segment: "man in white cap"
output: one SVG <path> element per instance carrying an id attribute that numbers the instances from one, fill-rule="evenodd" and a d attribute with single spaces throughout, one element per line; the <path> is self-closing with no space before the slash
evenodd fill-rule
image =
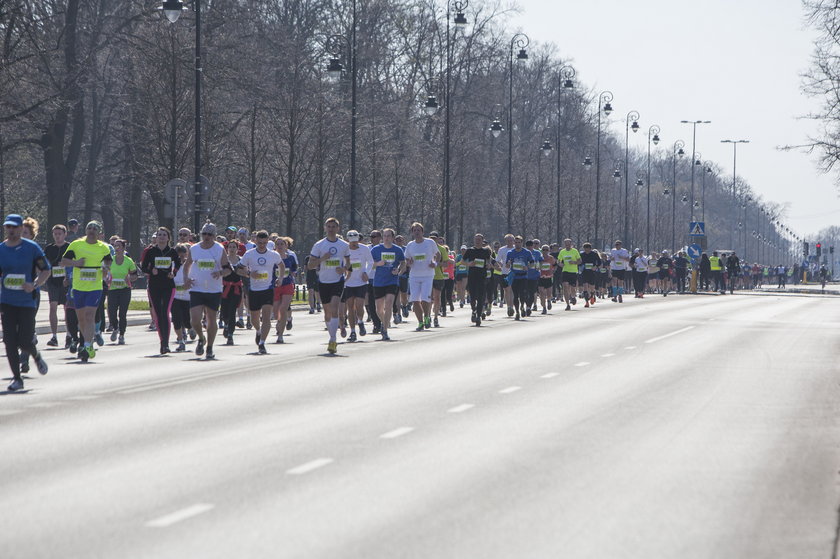
<path id="1" fill-rule="evenodd" d="M 312 248 L 307 266 L 311 269 L 318 269 L 319 285 L 319 291 L 324 311 L 324 317 L 329 334 L 328 349 L 329 354 L 335 354 L 337 350 L 336 334 L 339 328 L 339 305 L 344 287 L 344 275 L 349 265 L 349 246 L 347 242 L 337 236 L 341 225 L 336 217 L 330 217 L 325 222 L 325 237 L 317 242 Z"/>
<path id="2" fill-rule="evenodd" d="M 349 253 L 350 267 L 347 273 L 342 298 L 347 310 L 351 331 L 348 341 L 353 342 L 357 341 L 356 332 L 357 325 L 361 336 L 366 335 L 364 320 L 365 306 L 365 301 L 368 291 L 368 284 L 373 267 L 373 261 L 370 248 L 360 243 L 361 237 L 360 233 L 354 229 L 347 232 L 347 240 L 349 244 Z"/>

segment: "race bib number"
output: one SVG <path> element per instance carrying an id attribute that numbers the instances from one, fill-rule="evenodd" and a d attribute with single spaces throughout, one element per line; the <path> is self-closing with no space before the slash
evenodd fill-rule
<path id="1" fill-rule="evenodd" d="M 459 265 L 457 269 L 458 269 L 459 272 L 463 272 L 467 271 L 467 267 L 463 265 Z"/>
<path id="2" fill-rule="evenodd" d="M 563 257 L 565 261 L 570 261 L 572 260 L 572 256 L 570 255 L 564 255 Z"/>
<path id="3" fill-rule="evenodd" d="M 51 270 L 51 276 L 54 278 L 62 278 L 66 277 L 66 272 L 65 268 L 61 267 L 53 267 Z"/>
<path id="4" fill-rule="evenodd" d="M 186 291 L 186 286 L 182 284 L 180 285 L 176 285 L 176 291 L 180 293 L 182 293 Z"/>
<path id="5" fill-rule="evenodd" d="M 481 268 L 485 266 L 485 260 L 483 259 L 475 259 L 474 261 L 474 265 L 477 267 Z"/>
<path id="6" fill-rule="evenodd" d="M 122 279 L 112 278 L 110 286 L 110 289 L 114 290 L 118 289 L 122 289 L 128 286 L 125 279 Z"/>
<path id="7" fill-rule="evenodd" d="M 492 277 L 492 271 L 488 269 L 486 274 L 486 278 L 488 278 L 488 279 Z"/>
<path id="8" fill-rule="evenodd" d="M 155 268 L 162 269 L 167 269 L 171 267 L 172 263 L 172 259 L 169 257 L 155 257 Z"/>
<path id="9" fill-rule="evenodd" d="M 593 269 L 594 265 L 595 264 L 588 263 L 584 265 L 584 267 L 586 270 L 590 270 Z"/>
<path id="10" fill-rule="evenodd" d="M 669 269 L 669 265 L 667 264 L 663 264 L 662 268 L 663 270 L 667 270 Z"/>
<path id="11" fill-rule="evenodd" d="M 542 263 L 541 264 L 541 269 L 546 271 L 551 269 L 551 265 L 552 264 L 544 262 Z"/>
<path id="12" fill-rule="evenodd" d="M 361 269 L 361 262 L 356 261 L 352 261 L 351 264 L 351 269 L 354 271 Z"/>
<path id="13" fill-rule="evenodd" d="M 414 258 L 415 261 L 420 262 L 425 261 L 426 257 L 426 255 L 424 254 L 417 254 Z"/>
<path id="14" fill-rule="evenodd" d="M 329 259 L 325 261 L 325 266 L 327 267 L 334 268 L 338 268 L 340 265 L 340 260 L 338 259 Z"/>
<path id="15" fill-rule="evenodd" d="M 23 290 L 23 286 L 25 282 L 25 275 L 21 274 L 8 274 L 3 277 L 3 285 L 5 289 L 14 290 Z"/>
<path id="16" fill-rule="evenodd" d="M 623 269 L 624 267 L 624 262 L 622 261 L 616 261 L 614 264 L 615 269 Z"/>
<path id="17" fill-rule="evenodd" d="M 216 264 L 215 260 L 197 260 L 199 271 L 211 272 L 215 270 Z"/>
<path id="18" fill-rule="evenodd" d="M 513 270 L 519 271 L 523 271 L 527 269 L 524 263 L 520 262 L 514 262 L 512 266 Z"/>
<path id="19" fill-rule="evenodd" d="M 256 280 L 259 281 L 267 281 L 269 278 L 269 273 L 266 271 L 258 271 L 256 276 Z"/>
<path id="20" fill-rule="evenodd" d="M 95 283 L 97 279 L 97 274 L 98 270 L 94 268 L 81 268 L 78 273 L 78 277 L 79 281 L 87 283 Z"/>
<path id="21" fill-rule="evenodd" d="M 387 253 L 382 253 L 382 259 L 386 264 L 387 265 L 393 266 L 396 257 L 395 253 L 389 252 Z"/>

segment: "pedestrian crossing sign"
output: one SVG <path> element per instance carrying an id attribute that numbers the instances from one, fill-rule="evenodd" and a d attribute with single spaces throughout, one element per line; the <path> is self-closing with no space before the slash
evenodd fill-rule
<path id="1" fill-rule="evenodd" d="M 690 222 L 690 229 L 689 236 L 705 236 L 705 222 Z"/>

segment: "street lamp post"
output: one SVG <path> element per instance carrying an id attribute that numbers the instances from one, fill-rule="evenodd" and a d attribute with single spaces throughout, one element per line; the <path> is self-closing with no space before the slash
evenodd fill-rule
<path id="1" fill-rule="evenodd" d="M 705 165 L 702 181 L 701 202 L 701 221 L 705 221 L 705 202 L 706 180 L 706 176 L 712 174 L 712 169 L 709 165 Z"/>
<path id="2" fill-rule="evenodd" d="M 451 93 L 452 41 L 450 34 L 450 15 L 454 12 L 454 21 L 455 29 L 462 28 L 468 24 L 464 12 L 468 5 L 468 0 L 448 0 L 447 4 L 446 25 L 446 60 L 447 64 L 444 95 L 445 111 L 445 127 L 444 166 L 444 232 L 445 238 L 450 239 L 450 184 L 451 180 L 450 163 L 450 143 Z"/>
<path id="3" fill-rule="evenodd" d="M 566 65 L 561 67 L 558 73 L 557 119 L 556 142 L 556 213 L 555 217 L 556 225 L 556 237 L 558 241 L 561 237 L 561 220 L 560 216 L 561 208 L 561 175 L 562 171 L 561 164 L 561 140 L 562 136 L 561 125 L 563 121 L 562 116 L 562 104 L 563 92 L 574 87 L 573 79 L 576 73 L 575 69 L 572 66 Z"/>
<path id="4" fill-rule="evenodd" d="M 596 172 L 595 205 L 595 215 L 594 236 L 595 246 L 600 248 L 599 239 L 600 197 L 600 148 L 601 144 L 600 140 L 601 132 L 601 114 L 602 110 L 607 117 L 613 111 L 611 103 L 613 99 L 613 94 L 609 91 L 605 91 L 599 94 L 598 101 L 596 147 Z"/>
<path id="5" fill-rule="evenodd" d="M 685 142 L 681 140 L 675 140 L 672 156 L 673 164 L 673 180 L 671 196 L 672 196 L 672 231 L 671 250 L 675 250 L 676 246 L 676 209 L 677 187 L 676 166 L 677 168 L 677 157 L 682 158 L 685 154 L 684 150 Z"/>
<path id="6" fill-rule="evenodd" d="M 194 231 L 199 232 L 201 227 L 202 193 L 201 168 L 201 87 L 202 83 L 201 42 L 201 0 L 193 0 L 193 5 L 195 16 L 195 95 L 195 127 L 194 178 L 194 218 L 193 223 Z M 168 21 L 172 24 L 176 23 L 185 7 L 181 0 L 163 0 L 161 9 Z"/>
<path id="7" fill-rule="evenodd" d="M 697 120 L 692 121 L 686 120 L 682 120 L 681 123 L 693 124 L 692 145 L 692 157 L 691 180 L 691 186 L 690 197 L 692 204 L 691 217 L 693 222 L 694 216 L 693 207 L 693 203 L 695 199 L 694 190 L 694 163 L 697 159 L 695 155 L 696 153 L 696 132 L 697 124 L 706 124 L 711 123 L 711 121 Z"/>
<path id="8" fill-rule="evenodd" d="M 732 194 L 733 217 L 737 220 L 737 214 L 736 203 L 735 197 L 736 179 L 737 148 L 737 145 L 741 143 L 749 143 L 749 140 L 736 140 L 726 139 L 721 141 L 721 143 L 730 143 L 733 147 L 733 171 Z M 734 229 L 730 229 L 730 246 L 732 246 L 734 242 Z"/>
<path id="9" fill-rule="evenodd" d="M 550 157 L 553 150 L 554 149 L 549 139 L 549 132 L 547 128 L 543 134 L 544 139 L 539 148 L 542 154 L 546 159 Z M 537 159 L 538 163 L 537 178 L 538 183 L 537 192 L 537 201 L 538 207 L 541 207 L 542 185 L 542 158 L 538 156 Z M 538 218 L 538 225 L 539 223 L 539 215 Z M 549 170 L 549 177 L 550 175 L 550 168 Z"/>
<path id="10" fill-rule="evenodd" d="M 621 192 L 620 194 L 621 187 L 622 171 L 624 167 L 622 159 L 615 159 L 614 162 L 613 180 L 618 188 L 618 194 L 617 198 L 618 202 L 618 214 L 621 210 Z M 620 221 L 612 218 L 610 222 L 615 224 L 620 223 Z M 620 232 L 615 231 L 613 236 L 617 237 Z M 628 242 L 626 238 L 623 238 L 624 242 Z M 615 229 L 620 229 L 617 225 Z"/>
<path id="11" fill-rule="evenodd" d="M 527 35 L 523 33 L 517 33 L 512 38 L 509 45 L 509 95 L 508 118 L 508 177 L 507 200 L 507 229 L 509 233 L 512 229 L 512 179 L 513 157 L 513 125 L 512 121 L 513 101 L 513 86 L 514 50 L 515 46 L 520 49 L 516 56 L 516 61 L 524 63 L 528 58 L 526 49 L 530 41 Z"/>
<path id="12" fill-rule="evenodd" d="M 651 143 L 657 146 L 660 140 L 659 133 L 661 128 L 657 125 L 653 125 L 649 127 L 648 135 L 647 166 L 647 217 L 646 240 L 645 250 L 650 251 L 651 247 L 651 241 L 650 237 L 651 233 L 651 209 L 650 190 L 651 182 L 650 178 L 651 166 Z"/>
<path id="13" fill-rule="evenodd" d="M 623 241 L 629 243 L 629 135 L 631 129 L 634 134 L 640 129 L 638 121 L 640 117 L 639 113 L 634 110 L 630 110 L 626 116 L 625 142 L 624 177 L 624 218 Z"/>

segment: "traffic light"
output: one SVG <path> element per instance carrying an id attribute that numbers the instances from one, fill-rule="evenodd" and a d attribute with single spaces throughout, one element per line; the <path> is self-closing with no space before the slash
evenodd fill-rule
<path id="1" fill-rule="evenodd" d="M 820 243 L 816 243 L 816 256 L 819 257 L 822 255 L 822 244 Z"/>
<path id="2" fill-rule="evenodd" d="M 804 255 L 805 257 L 809 256 L 809 242 L 807 241 L 803 241 L 804 251 Z"/>

